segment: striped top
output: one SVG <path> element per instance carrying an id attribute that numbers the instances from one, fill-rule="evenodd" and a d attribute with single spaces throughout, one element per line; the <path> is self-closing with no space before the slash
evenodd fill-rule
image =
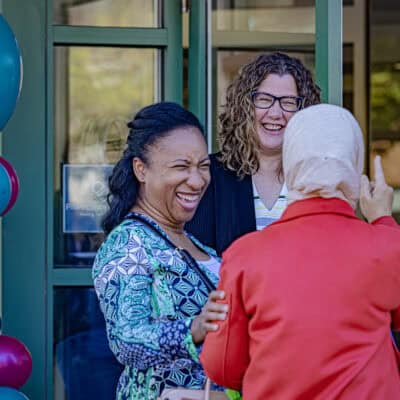
<path id="1" fill-rule="evenodd" d="M 221 263 L 217 258 L 210 255 L 210 256 L 209 260 L 203 261 L 198 261 L 196 262 L 200 263 L 205 267 L 216 275 L 219 276 L 220 267 Z"/>
<path id="2" fill-rule="evenodd" d="M 275 221 L 280 218 L 284 210 L 286 209 L 288 201 L 287 200 L 287 188 L 284 182 L 279 196 L 277 200 L 270 210 L 265 206 L 258 193 L 255 185 L 253 181 L 253 194 L 255 211 L 256 219 L 256 229 L 261 230 Z"/>

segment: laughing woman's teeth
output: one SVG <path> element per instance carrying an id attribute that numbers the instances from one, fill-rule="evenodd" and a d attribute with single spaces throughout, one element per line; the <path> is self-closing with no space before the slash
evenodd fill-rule
<path id="1" fill-rule="evenodd" d="M 183 200 L 185 201 L 192 202 L 197 201 L 199 199 L 199 195 L 185 195 L 178 193 L 177 192 L 177 196 Z"/>
<path id="2" fill-rule="evenodd" d="M 272 124 L 266 123 L 268 124 L 263 124 L 263 126 L 265 129 L 272 130 L 279 130 L 283 128 L 283 126 L 281 125 L 276 124 Z"/>

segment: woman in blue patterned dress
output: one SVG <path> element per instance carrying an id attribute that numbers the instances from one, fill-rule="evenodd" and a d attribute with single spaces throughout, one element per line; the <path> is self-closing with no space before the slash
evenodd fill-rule
<path id="1" fill-rule="evenodd" d="M 216 284 L 218 280 L 219 260 L 213 250 L 203 245 L 184 230 L 185 223 L 191 219 L 210 181 L 209 160 L 201 124 L 193 114 L 174 103 L 162 102 L 143 108 L 128 125 L 130 129 L 125 150 L 121 159 L 115 166 L 109 181 L 110 191 L 109 205 L 110 209 L 104 220 L 103 227 L 108 236 L 98 252 L 93 267 L 94 284 L 106 322 L 109 344 L 118 361 L 125 366 L 117 387 L 117 400 L 155 400 L 166 387 L 201 388 L 206 380 L 198 356 L 200 347 L 207 331 L 217 329 L 211 321 L 226 318 L 227 305 L 216 302 L 225 295 L 218 291 L 209 291 L 206 281 Z M 177 249 L 185 249 L 196 261 L 196 268 L 192 268 Z"/>

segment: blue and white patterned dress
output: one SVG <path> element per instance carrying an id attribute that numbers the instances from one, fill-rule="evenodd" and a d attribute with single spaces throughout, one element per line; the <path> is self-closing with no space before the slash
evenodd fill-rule
<path id="1" fill-rule="evenodd" d="M 157 228 L 162 236 L 158 235 L 143 223 L 137 220 L 125 220 L 110 233 L 98 251 L 93 268 L 94 284 L 106 322 L 107 332 L 110 346 L 117 359 L 125 366 L 117 387 L 117 400 L 155 400 L 165 387 L 181 387 L 201 388 L 206 379 L 198 358 L 198 349 L 193 343 L 190 328 L 193 318 L 199 314 L 208 297 L 207 289 L 200 276 L 187 265 L 174 250 L 162 238 L 167 235 L 152 219 L 143 216 Z M 211 256 L 216 256 L 215 252 L 191 237 L 196 245 Z M 218 277 L 199 263 L 200 267 L 216 285 Z"/>

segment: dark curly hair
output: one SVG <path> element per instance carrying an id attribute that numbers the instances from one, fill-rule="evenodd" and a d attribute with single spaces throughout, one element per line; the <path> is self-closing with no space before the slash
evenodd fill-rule
<path id="1" fill-rule="evenodd" d="M 105 216 L 102 223 L 103 230 L 107 234 L 124 219 L 126 215 L 135 203 L 138 195 L 139 183 L 133 171 L 132 161 L 134 157 L 140 158 L 144 163 L 148 163 L 148 152 L 150 147 L 158 140 L 169 135 L 172 130 L 184 127 L 194 127 L 198 129 L 204 134 L 203 127 L 196 116 L 178 104 L 171 102 L 160 102 L 148 106 L 140 110 L 128 124 L 129 132 L 127 139 L 127 144 L 121 159 L 117 162 L 109 179 L 109 193 L 107 199 L 109 210 Z"/>
<path id="2" fill-rule="evenodd" d="M 244 66 L 228 88 L 226 96 L 226 103 L 223 107 L 224 111 L 219 115 L 220 127 L 218 134 L 218 140 L 220 151 L 220 159 L 226 168 L 235 172 L 240 177 L 247 175 L 252 175 L 259 170 L 258 144 L 254 121 L 254 107 L 251 97 L 251 93 L 258 88 L 267 75 L 272 74 L 284 75 L 289 74 L 295 79 L 298 95 L 304 97 L 304 107 L 320 103 L 320 89 L 314 81 L 311 73 L 300 60 L 279 52 L 269 54 L 263 54 Z"/>

